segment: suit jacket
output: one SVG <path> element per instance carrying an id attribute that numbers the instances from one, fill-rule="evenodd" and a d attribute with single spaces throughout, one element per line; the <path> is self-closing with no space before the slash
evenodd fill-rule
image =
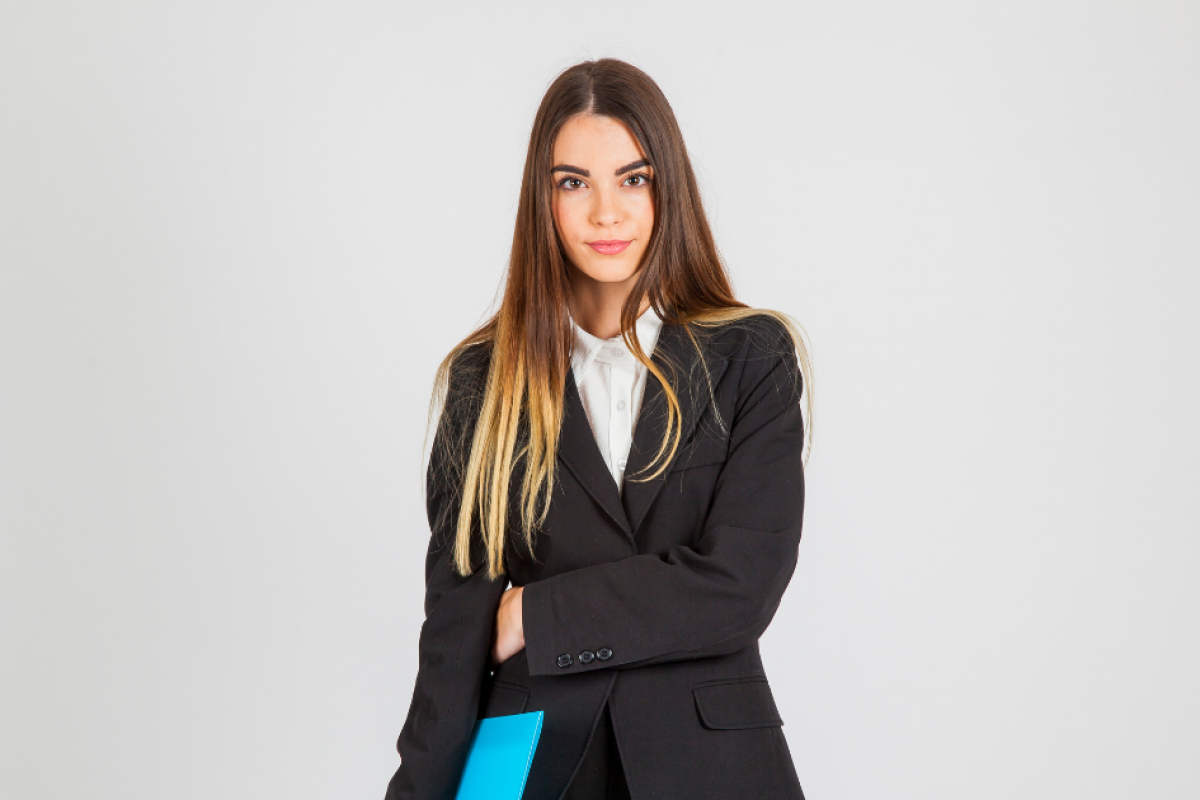
<path id="1" fill-rule="evenodd" d="M 550 510 L 531 551 L 512 535 L 506 549 L 507 579 L 521 587 L 526 649 L 491 671 L 488 662 L 496 610 L 506 579 L 488 580 L 482 568 L 466 578 L 453 572 L 450 552 L 461 487 L 461 451 L 470 443 L 489 360 L 486 345 L 467 352 L 453 372 L 430 463 L 427 491 L 431 536 L 426 563 L 427 590 L 415 690 L 397 746 L 403 761 L 388 788 L 387 799 L 452 800 L 477 718 L 544 710 L 544 727 L 527 782 L 525 800 L 556 800 L 564 794 L 607 701 L 632 796 L 665 800 L 705 798 L 803 799 L 758 649 L 759 638 L 770 622 L 796 566 L 804 497 L 799 373 L 791 342 L 781 324 L 766 316 L 711 329 L 693 327 L 699 349 L 682 325 L 665 325 L 653 356 L 676 390 L 683 413 L 680 446 L 665 473 L 640 483 L 636 475 L 654 459 L 666 424 L 666 402 L 660 382 L 649 376 L 621 494 L 599 453 L 570 371 L 565 382 L 565 409 Z M 482 543 L 476 543 L 471 561 L 483 567 Z M 515 506 L 521 473 L 518 465 L 511 494 Z"/>

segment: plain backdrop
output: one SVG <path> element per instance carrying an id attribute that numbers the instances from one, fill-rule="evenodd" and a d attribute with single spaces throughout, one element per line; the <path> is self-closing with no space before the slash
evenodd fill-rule
<path id="1" fill-rule="evenodd" d="M 0 795 L 8 800 L 378 798 L 399 761 L 393 747 L 412 693 L 423 591 L 422 446 L 434 367 L 486 315 L 503 280 L 528 132 L 540 97 L 558 71 L 586 57 L 619 56 L 647 70 L 662 86 L 680 118 L 724 257 L 744 301 L 792 313 L 811 335 L 817 378 L 816 436 L 799 567 L 761 647 L 808 800 L 1200 797 L 1200 423 L 1200 6 L 1193 2 L 942 2 L 734 3 L 74 2 L 0 2 Z"/>

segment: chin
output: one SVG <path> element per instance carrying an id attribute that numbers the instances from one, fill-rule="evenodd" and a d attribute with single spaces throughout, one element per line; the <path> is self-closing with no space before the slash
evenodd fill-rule
<path id="1" fill-rule="evenodd" d="M 610 258 L 606 258 L 598 263 L 595 259 L 582 260 L 583 267 L 576 265 L 577 269 L 589 278 L 600 283 L 621 283 L 627 281 L 637 274 L 639 263 L 636 259 L 623 259 L 619 263 Z"/>

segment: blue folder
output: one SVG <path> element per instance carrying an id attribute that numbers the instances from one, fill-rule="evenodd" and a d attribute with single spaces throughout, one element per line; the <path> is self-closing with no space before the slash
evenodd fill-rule
<path id="1" fill-rule="evenodd" d="M 542 727 L 543 711 L 480 719 L 473 733 L 467 760 L 455 800 L 520 800 Z"/>

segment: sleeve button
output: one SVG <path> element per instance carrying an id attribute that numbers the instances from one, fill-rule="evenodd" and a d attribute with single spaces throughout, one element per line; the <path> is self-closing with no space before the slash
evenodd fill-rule
<path id="1" fill-rule="evenodd" d="M 586 650 L 578 654 L 578 659 L 581 664 L 587 664 L 594 660 L 596 654 L 589 650 Z"/>
<path id="2" fill-rule="evenodd" d="M 569 667 L 573 662 L 572 656 L 569 654 L 563 654 L 558 656 L 556 662 L 558 667 L 563 668 Z"/>
<path id="3" fill-rule="evenodd" d="M 611 658 L 613 654 L 612 650 L 606 647 L 604 647 L 598 650 L 595 655 L 599 659 L 603 661 L 607 660 Z"/>

